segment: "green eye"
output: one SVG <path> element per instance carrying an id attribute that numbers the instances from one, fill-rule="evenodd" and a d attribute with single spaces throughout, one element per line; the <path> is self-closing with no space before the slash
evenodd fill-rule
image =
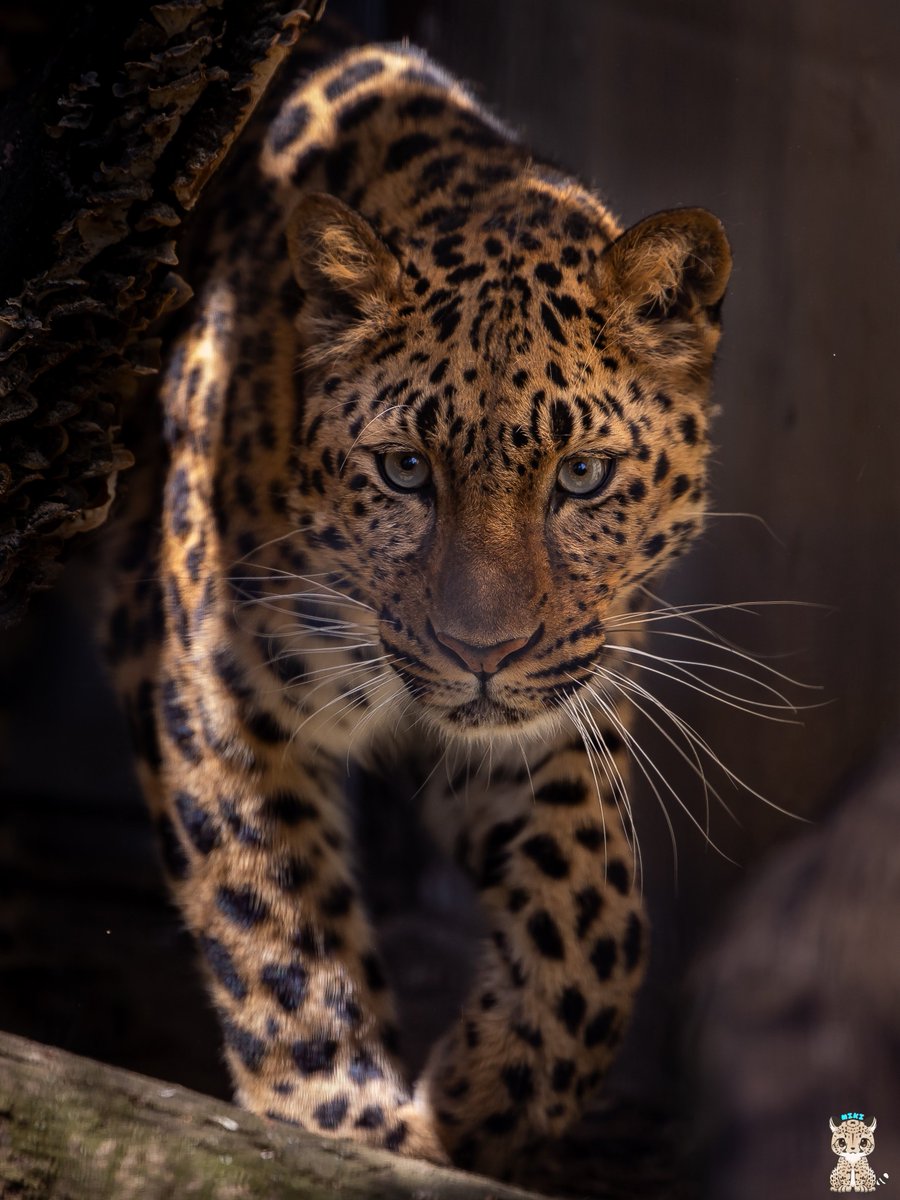
<path id="1" fill-rule="evenodd" d="M 378 455 L 377 460 L 382 476 L 389 485 L 398 490 L 410 492 L 420 490 L 427 486 L 431 479 L 431 468 L 426 458 L 414 450 L 401 450 L 399 451 L 389 451 Z"/>
<path id="2" fill-rule="evenodd" d="M 565 460 L 560 466 L 557 477 L 557 486 L 564 492 L 579 499 L 596 495 L 608 484 L 613 475 L 615 462 L 613 458 L 590 455 L 576 455 Z"/>

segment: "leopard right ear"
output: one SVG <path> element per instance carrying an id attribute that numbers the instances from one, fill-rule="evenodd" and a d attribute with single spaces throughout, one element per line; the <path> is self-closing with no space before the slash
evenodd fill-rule
<path id="1" fill-rule="evenodd" d="M 353 324 L 382 324 L 401 295 L 402 267 L 396 256 L 361 215 L 333 196 L 322 193 L 312 193 L 302 197 L 287 220 L 286 235 L 289 257 L 296 279 L 304 294 L 304 318 L 315 322 L 319 336 L 328 330 L 334 336 Z"/>
<path id="2" fill-rule="evenodd" d="M 627 230 L 607 248 L 601 258 L 600 269 L 607 286 L 635 308 L 641 317 L 660 320 L 690 319 L 700 314 L 713 315 L 722 301 L 732 266 L 731 251 L 721 221 L 701 207 L 669 210 L 652 215 Z"/>
<path id="3" fill-rule="evenodd" d="M 633 355 L 654 363 L 661 372 L 707 378 L 719 336 L 719 311 L 732 265 L 731 250 L 720 221 L 704 209 L 691 208 L 664 211 L 647 218 L 625 231 L 601 253 L 594 278 L 602 301 L 609 307 L 608 334 L 618 338 Z"/>

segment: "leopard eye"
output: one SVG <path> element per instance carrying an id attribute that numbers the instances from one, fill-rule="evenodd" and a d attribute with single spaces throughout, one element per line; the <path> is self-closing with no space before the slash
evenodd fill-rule
<path id="1" fill-rule="evenodd" d="M 381 475 L 391 487 L 401 491 L 409 492 L 421 490 L 428 485 L 431 479 L 431 469 L 427 459 L 416 451 L 410 450 L 401 450 L 397 451 L 387 451 L 376 456 Z"/>
<path id="2" fill-rule="evenodd" d="M 615 458 L 590 455 L 576 455 L 565 460 L 560 466 L 557 477 L 557 486 L 568 495 L 579 498 L 591 497 L 599 493 L 610 481 L 614 472 Z"/>

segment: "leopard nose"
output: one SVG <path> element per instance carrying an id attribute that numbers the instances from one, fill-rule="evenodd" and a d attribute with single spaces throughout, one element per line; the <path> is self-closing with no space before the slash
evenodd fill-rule
<path id="1" fill-rule="evenodd" d="M 477 646 L 458 639 L 445 632 L 437 630 L 430 626 L 432 634 L 436 640 L 450 656 L 456 659 L 477 675 L 492 675 L 518 654 L 536 644 L 542 634 L 542 625 L 530 635 L 485 646 Z"/>

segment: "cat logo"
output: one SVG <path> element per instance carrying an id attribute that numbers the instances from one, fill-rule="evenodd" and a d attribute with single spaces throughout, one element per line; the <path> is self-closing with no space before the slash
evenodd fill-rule
<path id="1" fill-rule="evenodd" d="M 873 1192 L 877 1185 L 887 1180 L 887 1174 L 879 1180 L 867 1161 L 874 1148 L 874 1133 L 877 1122 L 874 1117 L 868 1125 L 862 1112 L 841 1113 L 841 1123 L 837 1125 L 830 1116 L 829 1123 L 832 1133 L 831 1148 L 838 1157 L 838 1162 L 830 1175 L 830 1187 L 832 1192 Z"/>

